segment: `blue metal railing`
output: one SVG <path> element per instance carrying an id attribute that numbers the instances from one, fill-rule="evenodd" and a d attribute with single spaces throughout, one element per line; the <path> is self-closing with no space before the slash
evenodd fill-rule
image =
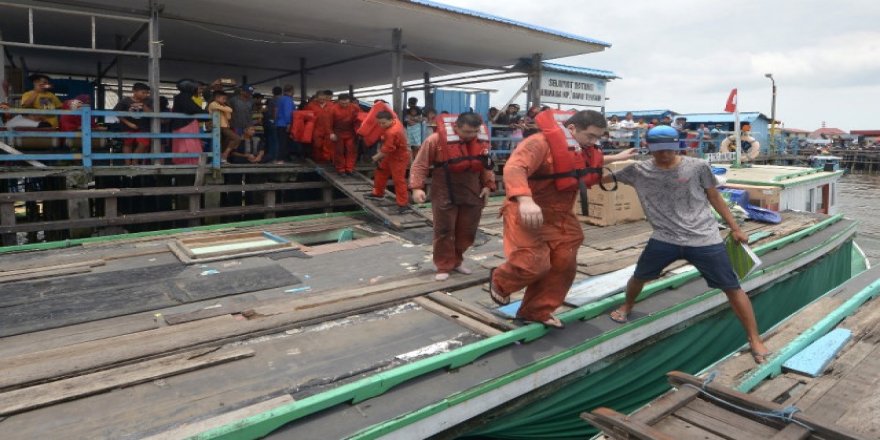
<path id="1" fill-rule="evenodd" d="M 73 115 L 80 117 L 81 131 L 56 131 L 41 129 L 7 129 L 0 132 L 0 138 L 9 143 L 16 138 L 46 138 L 81 139 L 81 153 L 33 153 L 0 155 L 1 161 L 30 161 L 53 160 L 81 161 L 82 167 L 87 171 L 91 170 L 96 160 L 128 159 L 139 160 L 150 160 L 182 158 L 198 158 L 204 155 L 210 155 L 212 168 L 219 168 L 221 163 L 219 115 L 154 112 L 126 112 L 103 110 L 94 110 L 87 106 L 74 110 L 0 109 L 0 114 L 42 115 L 51 116 Z M 212 130 L 208 132 L 192 133 L 173 133 L 163 132 L 157 133 L 139 132 L 97 131 L 92 128 L 92 117 L 117 117 L 203 120 L 212 122 Z M 210 153 L 102 153 L 93 151 L 93 141 L 103 139 L 130 139 L 128 138 L 151 139 L 209 139 L 211 147 Z"/>

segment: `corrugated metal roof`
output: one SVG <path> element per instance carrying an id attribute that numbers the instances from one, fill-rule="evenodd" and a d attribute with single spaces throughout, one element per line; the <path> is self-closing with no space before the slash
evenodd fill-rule
<path id="1" fill-rule="evenodd" d="M 542 62 L 542 65 L 545 70 L 583 75 L 587 75 L 607 79 L 618 79 L 621 78 L 611 71 L 590 68 L 566 65 L 548 62 Z"/>
<path id="2" fill-rule="evenodd" d="M 448 5 L 427 0 L 409 0 L 411 3 L 455 13 L 479 18 L 496 22 L 524 28 L 565 38 L 588 43 L 611 47 L 610 43 L 595 39 L 585 37 L 535 25 L 501 17 L 481 12 L 463 8 Z"/>
<path id="3" fill-rule="evenodd" d="M 655 110 L 645 110 L 623 111 L 609 111 L 605 113 L 606 117 L 616 116 L 620 117 L 624 117 L 627 113 L 631 112 L 635 118 L 644 117 L 659 117 L 666 114 L 673 115 L 677 115 L 678 113 L 672 110 L 668 109 L 659 109 Z"/>
<path id="4" fill-rule="evenodd" d="M 686 118 L 688 123 L 705 123 L 709 122 L 720 123 L 733 123 L 735 118 L 733 113 L 684 113 L 679 115 Z M 754 122 L 754 121 L 762 118 L 769 121 L 769 118 L 765 115 L 759 112 L 740 112 L 740 118 L 741 122 Z"/>

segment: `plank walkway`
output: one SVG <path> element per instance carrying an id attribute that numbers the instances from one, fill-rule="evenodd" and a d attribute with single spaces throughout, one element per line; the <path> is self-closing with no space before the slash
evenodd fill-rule
<path id="1" fill-rule="evenodd" d="M 342 175 L 336 172 L 335 167 L 331 164 L 317 164 L 311 161 L 306 161 L 309 165 L 314 166 L 321 176 L 367 211 L 392 228 L 398 230 L 430 226 L 426 218 L 417 210 L 412 208 L 402 214 L 398 212 L 398 207 L 395 201 L 393 192 L 386 191 L 384 198 L 379 200 L 366 197 L 372 193 L 373 181 L 358 171 L 350 175 Z"/>

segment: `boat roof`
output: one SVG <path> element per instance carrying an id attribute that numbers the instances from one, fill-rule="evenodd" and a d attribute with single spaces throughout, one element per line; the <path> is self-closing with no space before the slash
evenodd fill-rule
<path id="1" fill-rule="evenodd" d="M 421 79 L 425 72 L 435 76 L 516 65 L 522 59 L 540 53 L 543 59 L 555 59 L 601 51 L 611 46 L 604 41 L 554 30 L 485 13 L 423 0 L 378 0 L 353 2 L 348 0 L 264 0 L 252 2 L 239 2 L 228 0 L 191 0 L 183 2 L 164 2 L 160 14 L 159 37 L 162 41 L 161 78 L 165 81 L 192 78 L 211 81 L 218 73 L 235 78 L 246 77 L 249 83 L 291 81 L 300 69 L 300 59 L 304 59 L 309 73 L 308 88 L 344 89 L 351 85 L 362 87 L 389 83 L 393 29 L 401 29 L 404 52 L 403 80 Z M 95 76 L 97 62 L 109 67 L 115 56 L 8 46 L 15 57 L 24 56 L 32 72 Z M 34 11 L 35 43 L 85 47 L 91 46 L 88 18 L 75 19 L 45 11 Z M 79 2 L 48 1 L 83 11 L 146 18 L 148 13 L 142 0 L 91 0 Z M 130 50 L 146 51 L 146 32 L 137 33 L 139 23 L 98 19 L 97 48 L 115 49 L 114 35 L 125 37 L 139 35 Z M 28 38 L 28 19 L 26 10 L 0 6 L 0 28 L 6 41 L 26 42 Z M 125 58 L 124 76 L 144 78 L 147 72 L 147 58 Z M 18 1 L 30 6 L 37 3 Z"/>
<path id="2" fill-rule="evenodd" d="M 490 269 L 503 261 L 498 200 L 485 208 L 478 240 L 465 257 L 474 274 L 455 274 L 443 283 L 432 280 L 430 230 L 422 236 L 384 233 L 382 227 L 355 216 L 322 216 L 304 219 L 278 219 L 250 226 L 220 225 L 148 238 L 117 238 L 65 249 L 0 255 L 4 267 L 0 303 L 5 315 L 0 353 L 7 360 L 1 368 L 0 387 L 20 396 L 5 400 L 0 436 L 139 437 L 155 435 L 177 438 L 211 429 L 239 429 L 239 419 L 294 420 L 278 436 L 341 438 L 420 408 L 442 406 L 447 396 L 473 389 L 497 390 L 507 379 L 544 363 L 547 357 L 565 358 L 579 351 L 598 360 L 650 334 L 623 329 L 603 316 L 609 302 L 583 297 L 597 287 L 570 293 L 560 315 L 570 324 L 563 333 L 511 321 L 489 300 L 484 288 Z M 652 231 L 646 222 L 640 221 L 601 228 L 584 224 L 586 240 L 578 251 L 578 282 L 633 266 Z M 704 297 L 707 287 L 691 267 L 672 265 L 664 279 L 646 289 L 655 293 L 641 303 L 638 318 L 668 309 L 670 329 L 706 310 L 690 307 L 693 298 Z M 268 233 L 304 242 L 310 237 L 320 243 L 262 253 L 183 263 L 179 244 L 217 246 L 217 240 L 236 245 L 239 235 Z M 816 230 L 802 241 L 819 244 L 855 231 L 851 221 L 805 213 L 785 212 L 783 218 L 784 232 Z M 781 227 L 747 221 L 742 229 L 768 245 L 763 259 L 769 265 L 803 254 L 799 247 L 772 244 L 784 239 Z M 345 242 L 316 236 L 348 227 L 371 236 Z M 580 347 L 604 341 L 610 343 L 597 350 Z M 535 378 L 522 378 L 533 390 Z M 109 382 L 94 380 L 95 373 Z M 627 329 L 644 329 L 640 323 Z M 76 381 L 77 387 L 61 387 Z"/>
<path id="3" fill-rule="evenodd" d="M 757 165 L 741 168 L 735 168 L 727 164 L 712 164 L 727 169 L 725 176 L 728 183 L 765 186 L 790 187 L 824 179 L 830 179 L 841 176 L 844 171 L 835 171 L 831 172 L 816 168 L 810 168 L 791 166 Z"/>

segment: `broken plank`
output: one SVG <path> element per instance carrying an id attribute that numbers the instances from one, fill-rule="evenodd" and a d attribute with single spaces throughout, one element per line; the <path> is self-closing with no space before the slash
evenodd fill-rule
<path id="1" fill-rule="evenodd" d="M 699 395 L 699 390 L 691 387 L 685 387 L 673 392 L 668 393 L 632 415 L 632 419 L 651 425 L 655 423 L 689 403 Z"/>
<path id="2" fill-rule="evenodd" d="M 500 318 L 497 316 L 460 299 L 442 292 L 434 292 L 427 295 L 427 297 L 447 307 L 484 323 L 502 330 L 511 330 L 518 327 L 508 321 Z"/>
<path id="3" fill-rule="evenodd" d="M 0 415 L 8 415 L 90 395 L 113 389 L 137 384 L 247 357 L 255 355 L 253 349 L 236 348 L 228 350 L 205 349 L 151 360 L 84 375 L 10 391 L 0 394 Z"/>
<path id="4" fill-rule="evenodd" d="M 481 322 L 442 305 L 430 299 L 422 297 L 412 299 L 414 302 L 426 310 L 430 311 L 448 320 L 471 330 L 478 334 L 491 337 L 502 333 L 502 331 Z"/>

